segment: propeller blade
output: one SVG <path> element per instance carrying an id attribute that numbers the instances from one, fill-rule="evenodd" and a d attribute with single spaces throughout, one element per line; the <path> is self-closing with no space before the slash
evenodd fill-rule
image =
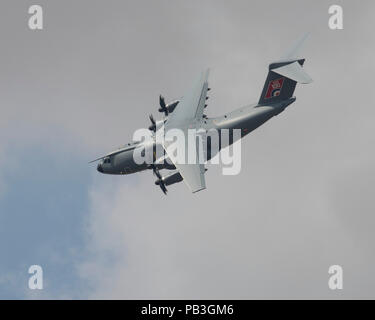
<path id="1" fill-rule="evenodd" d="M 154 119 L 152 113 L 151 115 L 150 113 L 149 118 L 152 124 L 149 126 L 149 130 L 152 131 L 156 131 L 156 123 Z"/>
<path id="2" fill-rule="evenodd" d="M 162 179 L 162 177 L 158 169 L 154 166 L 152 167 L 154 175 L 158 178 L 155 182 L 156 185 L 160 185 L 159 186 L 165 195 L 167 194 L 167 190 L 165 185 Z"/>
<path id="3" fill-rule="evenodd" d="M 159 102 L 160 106 L 163 110 L 163 112 L 166 108 L 166 105 L 164 97 L 161 95 L 159 97 Z"/>
<path id="4" fill-rule="evenodd" d="M 161 182 L 160 185 L 160 187 L 164 194 L 167 195 L 167 190 L 164 184 L 164 183 Z"/>
<path id="5" fill-rule="evenodd" d="M 153 169 L 153 171 L 154 173 L 161 182 L 162 178 L 162 177 L 159 171 L 155 166 Z"/>
<path id="6" fill-rule="evenodd" d="M 157 124 L 156 123 L 154 119 L 152 114 L 150 114 L 149 117 L 150 120 L 153 125 Z"/>
<path id="7" fill-rule="evenodd" d="M 157 110 L 160 112 L 164 112 L 165 116 L 167 116 L 169 112 L 168 111 L 167 105 L 166 105 L 164 97 L 161 95 L 159 96 L 159 100 L 160 108 Z"/>

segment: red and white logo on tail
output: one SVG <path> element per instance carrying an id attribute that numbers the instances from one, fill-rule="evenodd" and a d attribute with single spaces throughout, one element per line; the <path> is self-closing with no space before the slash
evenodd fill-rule
<path id="1" fill-rule="evenodd" d="M 266 99 L 279 96 L 280 95 L 284 80 L 284 76 L 283 78 L 276 79 L 269 82 L 265 97 L 265 99 Z"/>

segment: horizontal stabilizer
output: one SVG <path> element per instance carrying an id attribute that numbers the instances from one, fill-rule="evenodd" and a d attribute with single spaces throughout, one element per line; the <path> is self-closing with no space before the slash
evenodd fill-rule
<path id="1" fill-rule="evenodd" d="M 312 80 L 310 76 L 304 71 L 302 67 L 298 61 L 293 61 L 295 62 L 280 67 L 278 68 L 272 69 L 272 71 L 286 77 L 299 83 L 307 84 L 312 82 Z"/>

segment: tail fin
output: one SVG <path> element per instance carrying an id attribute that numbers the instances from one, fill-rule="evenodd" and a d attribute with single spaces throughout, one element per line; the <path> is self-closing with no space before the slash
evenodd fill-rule
<path id="1" fill-rule="evenodd" d="M 302 67 L 304 63 L 305 59 L 301 59 L 297 60 L 293 60 L 271 63 L 269 66 L 269 71 L 258 105 L 268 105 L 278 103 L 282 101 L 290 99 L 293 95 L 297 82 L 302 83 L 308 83 L 312 82 L 312 80 Z"/>

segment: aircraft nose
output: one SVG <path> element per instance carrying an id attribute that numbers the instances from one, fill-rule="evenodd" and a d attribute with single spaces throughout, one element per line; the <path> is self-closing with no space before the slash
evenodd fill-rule
<path id="1" fill-rule="evenodd" d="M 103 172 L 103 168 L 101 164 L 98 164 L 97 169 L 97 171 L 101 172 L 102 174 Z"/>

